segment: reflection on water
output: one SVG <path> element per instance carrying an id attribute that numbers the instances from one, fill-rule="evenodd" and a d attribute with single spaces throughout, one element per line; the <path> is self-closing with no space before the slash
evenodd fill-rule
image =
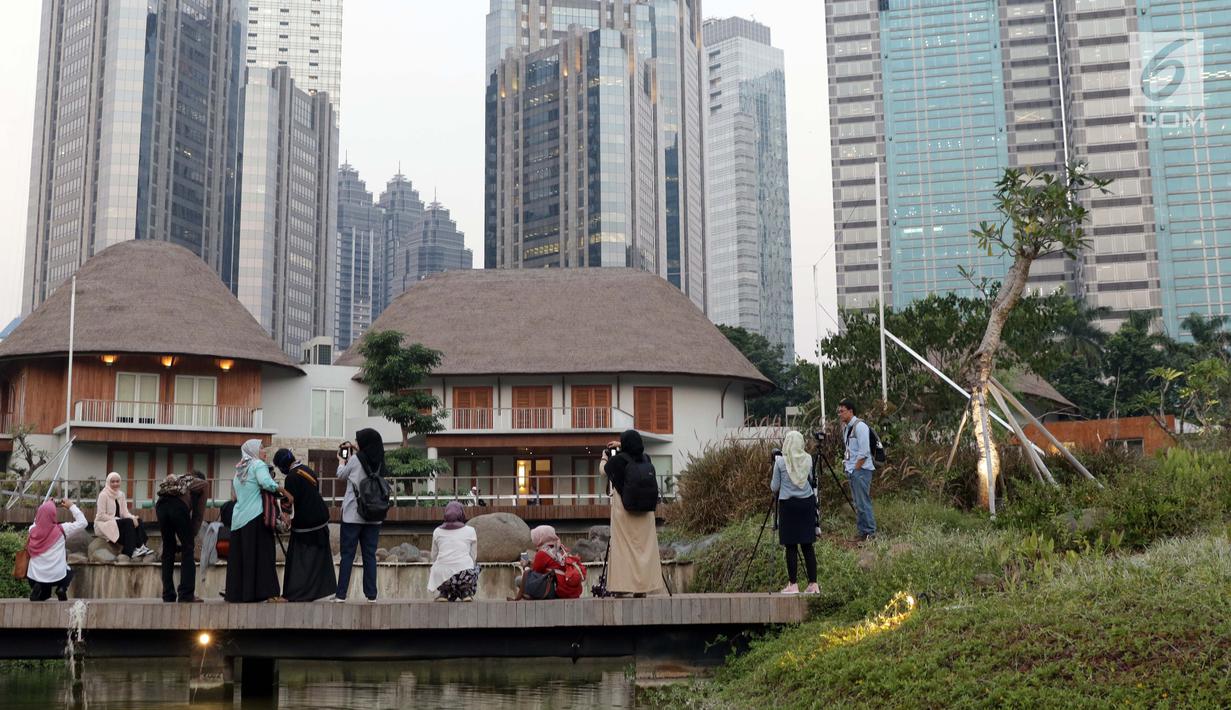
<path id="1" fill-rule="evenodd" d="M 501 709 L 632 708 L 635 688 L 629 673 L 631 660 L 582 660 L 575 664 L 567 659 L 474 659 L 427 662 L 280 662 L 276 699 L 244 700 L 242 705 L 216 702 L 190 702 L 189 671 L 187 659 L 151 659 L 147 660 L 95 660 L 86 662 L 83 684 L 84 709 L 95 710 L 182 708 L 205 710 L 239 707 L 246 709 L 311 710 L 407 708 L 466 708 Z M 41 710 L 66 706 L 69 697 L 67 676 L 61 671 L 0 671 L 0 704 L 7 710 Z"/>

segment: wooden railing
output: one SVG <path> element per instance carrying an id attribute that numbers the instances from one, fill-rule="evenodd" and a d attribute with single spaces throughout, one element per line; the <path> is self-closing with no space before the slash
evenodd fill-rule
<path id="1" fill-rule="evenodd" d="M 147 427 L 180 427 L 190 429 L 259 429 L 262 425 L 262 409 L 247 407 L 188 404 L 161 402 L 145 402 L 87 399 L 75 401 L 73 417 L 74 423 L 121 424 L 136 428 Z"/>

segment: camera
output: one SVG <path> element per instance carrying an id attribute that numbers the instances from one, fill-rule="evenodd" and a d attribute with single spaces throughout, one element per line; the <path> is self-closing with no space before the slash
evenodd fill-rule
<path id="1" fill-rule="evenodd" d="M 823 429 L 815 429 L 812 433 L 814 440 L 819 444 L 824 444 L 826 440 L 827 432 Z"/>
<path id="2" fill-rule="evenodd" d="M 615 457 L 620 451 L 618 447 L 612 447 L 606 449 L 606 453 L 609 459 L 615 458 Z"/>
<path id="3" fill-rule="evenodd" d="M 778 458 L 783 456 L 783 452 L 778 448 L 773 448 L 771 455 L 771 464 Z"/>
<path id="4" fill-rule="evenodd" d="M 340 458 L 347 461 L 351 453 L 351 447 L 347 444 L 341 444 L 338 449 L 338 454 Z"/>

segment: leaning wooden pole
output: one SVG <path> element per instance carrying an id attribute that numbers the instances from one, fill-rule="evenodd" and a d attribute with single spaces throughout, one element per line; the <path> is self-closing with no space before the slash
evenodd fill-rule
<path id="1" fill-rule="evenodd" d="M 958 449 L 960 445 L 960 441 L 970 413 L 969 401 L 964 409 L 963 414 L 948 457 L 945 468 L 946 473 L 950 471 Z"/>
<path id="2" fill-rule="evenodd" d="M 1047 429 L 1037 420 L 1013 394 L 993 377 L 991 381 L 992 386 L 1001 391 L 1012 405 L 1020 411 L 1034 425 L 1039 429 L 1052 445 L 1056 447 L 1069 462 L 1082 474 L 1100 488 L 1104 487 L 1069 450 Z"/>
<path id="3" fill-rule="evenodd" d="M 1031 446 L 1029 441 L 1013 413 L 1006 403 L 998 387 L 992 386 L 990 391 L 1004 415 L 1010 424 L 1019 441 L 1019 445 L 1025 454 L 1032 470 L 1036 481 L 1043 482 L 1044 480 L 1054 486 L 1058 485 L 1041 459 Z"/>

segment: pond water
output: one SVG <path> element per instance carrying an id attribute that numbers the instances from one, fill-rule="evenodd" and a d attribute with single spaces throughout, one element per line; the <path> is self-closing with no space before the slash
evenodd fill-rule
<path id="1" fill-rule="evenodd" d="M 244 699 L 241 703 L 191 702 L 189 684 L 190 671 L 186 659 L 86 661 L 80 702 L 73 702 L 65 670 L 0 669 L 0 705 L 7 710 L 45 710 L 58 707 L 103 710 L 170 708 L 217 709 L 226 708 L 300 710 L 427 708 L 481 708 L 485 710 L 597 708 L 634 708 L 635 686 L 631 671 L 632 659 L 582 660 L 575 664 L 567 659 L 475 659 L 423 662 L 308 662 L 286 661 L 279 663 L 279 684 L 274 698 Z"/>

